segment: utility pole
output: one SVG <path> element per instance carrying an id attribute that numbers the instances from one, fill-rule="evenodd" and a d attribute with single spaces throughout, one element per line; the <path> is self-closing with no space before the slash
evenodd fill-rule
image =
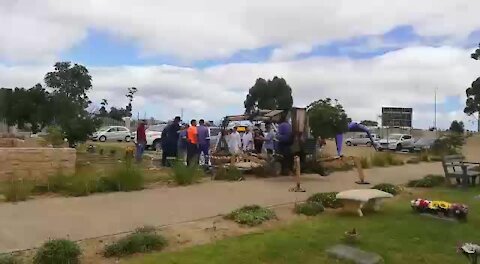
<path id="1" fill-rule="evenodd" d="M 437 130 L 437 89 L 438 89 L 436 86 L 434 93 L 434 129 Z"/>

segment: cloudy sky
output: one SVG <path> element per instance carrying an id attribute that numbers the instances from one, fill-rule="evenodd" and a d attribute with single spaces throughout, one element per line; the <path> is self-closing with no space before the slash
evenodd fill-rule
<path id="1" fill-rule="evenodd" d="M 327 97 L 337 98 L 354 120 L 371 119 L 376 120 L 383 106 L 414 107 L 414 127 L 428 128 L 433 125 L 434 109 L 434 90 L 438 88 L 438 125 L 445 128 L 454 119 L 462 120 L 470 127 L 477 127 L 474 118 L 466 117 L 463 113 L 465 90 L 480 73 L 480 63 L 470 59 L 470 54 L 480 40 L 479 1 L 465 0 L 411 0 L 395 1 L 373 0 L 345 0 L 329 1 L 307 0 L 290 1 L 252 0 L 232 1 L 215 0 L 1 0 L 0 5 L 0 87 L 30 87 L 39 82 L 56 61 L 65 60 L 83 64 L 91 71 L 94 87 L 90 97 L 98 104 L 104 97 L 113 105 L 122 106 L 126 104 L 125 92 L 127 87 L 135 86 L 140 90 L 134 102 L 134 111 L 161 119 L 166 119 L 180 113 L 183 107 L 185 118 L 204 118 L 216 120 L 227 114 L 236 114 L 243 111 L 243 99 L 257 77 L 272 78 L 276 75 L 285 78 L 293 89 L 295 106 L 304 106 L 314 100 Z"/>

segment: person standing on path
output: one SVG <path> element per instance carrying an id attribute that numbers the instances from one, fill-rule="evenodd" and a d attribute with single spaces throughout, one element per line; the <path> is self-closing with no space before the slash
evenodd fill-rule
<path id="1" fill-rule="evenodd" d="M 229 146 L 231 154 L 240 154 L 242 147 L 242 142 L 241 137 L 238 131 L 237 132 L 238 127 L 234 127 L 234 128 L 230 135 L 230 142 Z"/>
<path id="2" fill-rule="evenodd" d="M 161 132 L 163 133 L 161 134 L 165 134 L 165 138 L 162 138 L 162 143 L 164 143 L 164 152 L 162 156 L 162 165 L 165 166 L 171 166 L 167 162 L 168 157 L 177 157 L 178 148 L 177 150 L 179 134 L 178 132 L 180 129 L 180 123 L 181 119 L 178 115 L 176 118 L 175 116 L 173 123 L 164 128 L 165 133 Z"/>
<path id="3" fill-rule="evenodd" d="M 274 148 L 275 133 L 272 128 L 272 124 L 268 123 L 270 124 L 266 124 L 266 129 L 267 131 L 265 137 L 265 141 L 264 145 L 268 155 L 270 155 L 274 154 L 274 152 L 275 146 Z"/>
<path id="4" fill-rule="evenodd" d="M 244 152 L 249 152 L 253 150 L 254 150 L 254 146 L 253 135 L 249 128 L 247 126 L 246 131 L 242 138 L 243 144 L 243 148 Z"/>
<path id="5" fill-rule="evenodd" d="M 278 152 L 283 156 L 282 161 L 282 175 L 289 175 L 293 170 L 293 157 L 291 147 L 293 143 L 292 125 L 288 122 L 286 116 L 282 115 L 279 123 L 277 135 L 278 143 Z"/>
<path id="6" fill-rule="evenodd" d="M 187 144 L 187 166 L 197 166 L 199 162 L 198 159 L 198 138 L 197 123 L 195 119 L 193 119 L 192 118 L 190 127 L 187 130 L 187 139 L 188 143 Z"/>
<path id="7" fill-rule="evenodd" d="M 146 130 L 144 120 L 140 121 L 137 127 L 136 134 L 136 153 L 135 157 L 138 164 L 139 163 L 142 161 L 143 152 L 144 152 L 147 141 L 146 140 Z"/>
<path id="8" fill-rule="evenodd" d="M 204 155 L 205 166 L 209 164 L 209 158 L 210 138 L 210 133 L 209 128 L 205 125 L 205 121 L 202 119 L 199 120 L 199 125 L 197 128 L 198 137 L 199 155 Z"/>
<path id="9" fill-rule="evenodd" d="M 257 154 L 261 154 L 262 152 L 263 147 L 264 143 L 265 140 L 263 131 L 261 129 L 259 124 L 257 124 L 254 130 L 254 145 L 255 151 Z"/>
<path id="10" fill-rule="evenodd" d="M 177 157 L 184 165 L 186 161 L 187 147 L 187 142 L 188 144 L 187 137 L 187 130 L 189 126 L 188 124 L 184 124 L 179 132 L 178 131 L 179 135 L 177 150 L 178 149 Z"/>

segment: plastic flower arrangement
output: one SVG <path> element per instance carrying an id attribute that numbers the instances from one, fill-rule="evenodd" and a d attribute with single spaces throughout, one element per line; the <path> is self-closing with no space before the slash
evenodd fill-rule
<path id="1" fill-rule="evenodd" d="M 455 203 L 450 203 L 443 201 L 432 201 L 424 199 L 417 199 L 411 201 L 411 206 L 414 211 L 421 213 L 427 213 L 434 214 L 446 217 L 452 217 L 456 218 L 460 220 L 465 220 L 467 216 L 468 212 L 468 206 L 463 204 Z"/>

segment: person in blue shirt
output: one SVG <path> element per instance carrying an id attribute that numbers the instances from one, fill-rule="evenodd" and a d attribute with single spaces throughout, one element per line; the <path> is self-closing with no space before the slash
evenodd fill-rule
<path id="1" fill-rule="evenodd" d="M 293 157 L 291 147 L 293 143 L 293 139 L 292 128 L 291 124 L 287 120 L 286 115 L 282 115 L 280 120 L 276 137 L 278 141 L 277 148 L 278 154 L 283 155 L 282 162 L 282 175 L 289 175 L 293 170 Z"/>
<path id="2" fill-rule="evenodd" d="M 187 145 L 188 141 L 187 140 L 187 130 L 189 126 L 188 124 L 184 124 L 181 128 L 179 132 L 178 144 L 177 148 L 178 148 L 177 156 L 178 158 L 181 162 L 185 162 L 186 161 Z"/>
<path id="3" fill-rule="evenodd" d="M 205 125 L 205 121 L 201 118 L 199 121 L 199 126 L 197 127 L 198 139 L 198 145 L 200 153 L 200 155 L 204 154 L 205 165 L 209 165 L 209 158 L 210 138 L 210 133 L 209 128 Z"/>

